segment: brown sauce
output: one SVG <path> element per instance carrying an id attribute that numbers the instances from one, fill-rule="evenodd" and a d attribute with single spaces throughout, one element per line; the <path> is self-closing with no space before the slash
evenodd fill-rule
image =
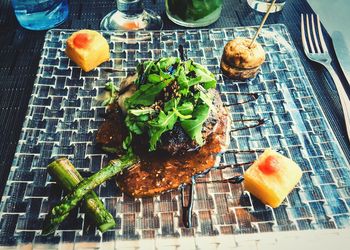
<path id="1" fill-rule="evenodd" d="M 250 99 L 233 104 L 225 105 L 221 106 L 223 112 L 214 129 L 214 133 L 210 134 L 207 139 L 207 143 L 197 151 L 187 152 L 184 154 L 172 156 L 160 153 L 149 153 L 140 155 L 141 161 L 126 171 L 116 176 L 117 182 L 121 190 L 135 197 L 151 196 L 180 187 L 181 193 L 182 220 L 185 227 L 190 229 L 192 221 L 193 193 L 193 187 L 196 177 L 206 175 L 215 164 L 217 154 L 221 152 L 226 145 L 226 140 L 229 120 L 228 115 L 226 110 L 223 106 L 229 106 L 239 105 L 253 101 L 258 98 L 258 94 L 254 93 L 248 95 Z M 125 127 L 121 126 L 116 126 L 116 124 L 123 124 L 120 114 L 115 116 L 111 115 L 101 127 L 97 136 L 97 141 L 104 145 L 120 145 L 125 137 Z M 234 184 L 240 183 L 244 180 L 242 176 L 235 176 L 229 179 L 210 181 L 213 182 L 224 182 Z M 255 124 L 232 130 L 231 131 L 243 130 L 256 127 L 265 124 L 265 119 L 257 119 Z M 230 165 L 220 165 L 217 169 L 223 169 L 229 167 L 234 167 L 251 164 L 253 162 Z M 187 57 L 182 46 L 179 46 L 179 52 L 183 60 Z"/>
<path id="2" fill-rule="evenodd" d="M 240 105 L 247 103 L 252 102 L 258 99 L 259 98 L 259 94 L 257 93 L 235 93 L 235 95 L 245 95 L 249 97 L 249 99 L 237 102 L 236 103 L 224 104 L 225 107 Z"/>
<path id="3" fill-rule="evenodd" d="M 117 182 L 122 191 L 127 193 L 135 197 L 152 196 L 169 190 L 178 188 L 182 184 L 190 184 L 192 176 L 202 172 L 207 169 L 212 168 L 215 164 L 217 154 L 221 152 L 226 143 L 226 134 L 228 123 L 228 115 L 224 107 L 222 114 L 217 124 L 215 125 L 214 132 L 208 136 L 206 144 L 197 151 L 187 152 L 183 154 L 172 156 L 159 153 L 149 153 L 141 155 L 140 156 L 141 161 L 126 171 L 117 176 Z"/>

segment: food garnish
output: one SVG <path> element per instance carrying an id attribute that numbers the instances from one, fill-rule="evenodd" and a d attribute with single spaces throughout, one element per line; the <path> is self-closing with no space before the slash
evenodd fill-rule
<path id="1" fill-rule="evenodd" d="M 109 82 L 105 84 L 105 88 L 107 91 L 109 96 L 106 98 L 105 99 L 102 103 L 103 106 L 107 106 L 113 104 L 117 97 L 117 94 L 119 90 L 113 82 Z"/>
<path id="2" fill-rule="evenodd" d="M 68 215 L 71 210 L 96 187 L 120 172 L 133 166 L 140 161 L 133 148 L 133 140 L 138 136 L 148 136 L 148 151 L 157 151 L 162 135 L 176 128 L 181 128 L 187 136 L 186 140 L 193 141 L 198 149 L 206 143 L 203 132 L 203 126 L 213 109 L 214 90 L 216 86 L 216 81 L 214 75 L 202 66 L 190 60 L 182 61 L 178 58 L 162 58 L 156 61 L 149 61 L 139 64 L 137 68 L 137 74 L 128 85 L 120 88 L 118 99 L 116 99 L 117 88 L 110 84 L 105 85 L 111 94 L 109 98 L 104 104 L 118 104 L 125 113 L 124 125 L 127 129 L 128 134 L 119 145 L 123 153 L 118 158 L 111 161 L 107 166 L 75 186 L 67 196 L 49 212 L 45 220 L 43 234 L 51 234 Z M 210 157 L 212 164 L 214 155 L 218 153 L 219 147 L 210 146 L 205 152 Z M 207 151 L 213 148 L 212 153 Z M 61 180 L 65 178 L 56 178 Z"/>
<path id="3" fill-rule="evenodd" d="M 135 82 L 137 89 L 131 97 L 127 98 L 124 104 L 126 113 L 125 123 L 130 133 L 134 135 L 148 134 L 149 140 L 149 151 L 155 151 L 163 133 L 172 129 L 177 122 L 192 140 L 193 140 L 201 147 L 204 143 L 202 136 L 202 126 L 208 117 L 212 106 L 213 96 L 208 90 L 216 88 L 216 81 L 214 75 L 204 67 L 190 60 L 186 61 L 182 61 L 178 58 L 163 58 L 156 61 L 149 61 L 139 64 L 137 68 L 138 77 Z"/>
<path id="4" fill-rule="evenodd" d="M 255 161 L 253 165 L 248 168 L 244 175 L 244 183 L 245 189 L 255 196 L 264 203 L 274 208 L 278 207 L 292 190 L 301 178 L 302 172 L 299 166 L 292 160 L 286 157 L 281 154 L 270 149 L 266 149 L 262 155 Z"/>
<path id="5" fill-rule="evenodd" d="M 79 33 L 74 37 L 73 42 L 75 46 L 75 47 L 80 48 L 85 48 L 89 46 L 87 45 L 91 42 L 91 38 L 92 39 L 90 35 L 86 33 Z"/>
<path id="6" fill-rule="evenodd" d="M 67 39 L 65 51 L 68 57 L 78 65 L 86 72 L 93 70 L 95 68 L 102 63 L 109 60 L 110 56 L 109 50 L 109 46 L 107 41 L 99 32 L 92 30 L 81 30 L 76 32 L 75 32 Z"/>

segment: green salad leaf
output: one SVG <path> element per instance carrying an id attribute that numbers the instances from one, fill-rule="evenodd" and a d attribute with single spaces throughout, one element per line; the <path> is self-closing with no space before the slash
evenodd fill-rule
<path id="1" fill-rule="evenodd" d="M 127 102 L 127 107 L 130 107 L 139 105 L 148 106 L 152 105 L 155 101 L 156 96 L 173 80 L 171 79 L 165 79 L 161 81 L 156 83 L 148 83 L 140 86 L 139 90 L 136 91 L 131 97 L 126 100 Z"/>
<path id="2" fill-rule="evenodd" d="M 151 114 L 157 113 L 156 112 L 156 110 L 150 107 L 145 107 L 147 108 L 137 109 L 130 109 L 129 108 L 128 113 L 133 115 L 136 116 Z"/>
<path id="3" fill-rule="evenodd" d="M 189 136 L 191 139 L 196 141 L 198 145 L 202 146 L 204 143 L 203 138 L 201 133 L 203 124 L 207 119 L 209 115 L 210 110 L 208 105 L 204 104 L 201 104 L 196 106 L 195 110 L 193 112 L 193 119 L 185 120 L 184 120 L 180 122 L 181 126 Z"/>
<path id="4" fill-rule="evenodd" d="M 177 98 L 173 98 L 171 99 L 164 104 L 164 106 L 163 110 L 166 112 L 173 110 L 173 108 L 177 107 L 178 104 L 180 100 Z"/>
<path id="5" fill-rule="evenodd" d="M 149 116 L 147 115 L 141 115 L 137 116 L 131 115 L 128 114 L 125 119 L 125 123 L 129 131 L 137 135 L 141 135 L 142 134 L 146 131 L 147 127 L 147 121 L 149 120 Z"/>
<path id="6" fill-rule="evenodd" d="M 180 62 L 180 58 L 173 57 L 170 57 L 166 58 L 162 58 L 158 60 L 157 64 L 162 71 L 164 71 L 168 70 L 169 67 L 174 65 L 175 64 L 181 63 Z"/>
<path id="7" fill-rule="evenodd" d="M 177 116 L 174 111 L 168 112 L 168 114 L 166 114 L 162 111 L 161 110 L 157 118 L 150 121 L 149 122 L 149 132 L 150 142 L 149 140 L 150 145 L 148 146 L 150 146 L 149 150 L 152 151 L 156 149 L 157 143 L 163 133 L 169 130 L 172 130 L 177 120 Z"/>
<path id="8" fill-rule="evenodd" d="M 117 96 L 117 91 L 118 93 L 119 89 L 117 86 L 115 86 L 113 82 L 109 82 L 105 84 L 105 90 L 109 92 L 109 96 L 102 102 L 102 105 L 105 106 L 112 104 L 115 100 Z"/>
<path id="9" fill-rule="evenodd" d="M 186 102 L 185 102 L 180 106 L 176 109 L 183 115 L 190 115 L 193 111 L 194 107 L 192 103 L 188 101 Z"/>
<path id="10" fill-rule="evenodd" d="M 178 58 L 174 57 L 162 58 L 155 61 L 148 61 L 139 64 L 137 68 L 138 77 L 135 83 L 139 89 L 130 97 L 126 99 L 126 104 L 127 114 L 125 122 L 130 134 L 125 141 L 124 146 L 131 145 L 132 135 L 136 135 L 147 134 L 149 138 L 149 151 L 155 150 L 163 134 L 167 131 L 172 130 L 175 125 L 181 126 L 190 138 L 195 141 L 198 145 L 203 145 L 202 130 L 203 124 L 208 117 L 211 109 L 213 109 L 213 95 L 207 90 L 216 88 L 216 83 L 215 76 L 206 68 L 201 65 L 190 60 L 182 61 Z"/>
<path id="11" fill-rule="evenodd" d="M 206 89 L 215 88 L 216 86 L 216 80 L 214 75 L 207 69 L 201 65 L 196 63 L 194 63 L 194 71 L 197 76 L 201 78 L 201 82 L 203 87 Z"/>
<path id="12" fill-rule="evenodd" d="M 179 69 L 176 73 L 176 75 L 175 76 L 180 87 L 180 93 L 183 95 L 187 95 L 189 93 L 190 81 L 186 75 L 186 71 L 184 67 L 178 67 Z"/>

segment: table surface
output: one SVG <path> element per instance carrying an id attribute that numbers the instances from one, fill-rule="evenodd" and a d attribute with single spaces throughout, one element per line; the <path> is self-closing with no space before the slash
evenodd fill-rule
<path id="1" fill-rule="evenodd" d="M 0 1 L 0 139 L 0 193 L 1 195 L 9 172 L 27 108 L 37 70 L 46 31 L 37 32 L 26 30 L 20 27 L 15 18 L 9 0 Z M 345 130 L 344 122 L 338 96 L 331 80 L 325 70 L 320 66 L 307 60 L 301 50 L 300 29 L 300 13 L 313 13 L 306 0 L 298 0 L 294 1 L 288 1 L 282 13 L 278 14 L 272 14 L 266 23 L 282 23 L 287 26 L 299 53 L 309 79 L 334 132 L 348 158 L 350 150 Z M 70 15 L 68 20 L 57 28 L 64 28 L 79 29 L 83 28 L 98 29 L 99 22 L 104 15 L 115 8 L 114 1 L 86 1 L 78 0 L 70 3 Z M 245 0 L 226 0 L 221 18 L 209 27 L 224 27 L 258 25 L 263 17 L 250 9 Z M 147 7 L 161 13 L 164 21 L 164 29 L 176 29 L 180 27 L 170 22 L 165 15 L 163 1 L 159 1 L 155 6 L 152 1 L 144 1 Z M 334 61 L 334 65 L 344 84 L 347 84 L 337 62 L 328 35 L 326 39 Z"/>

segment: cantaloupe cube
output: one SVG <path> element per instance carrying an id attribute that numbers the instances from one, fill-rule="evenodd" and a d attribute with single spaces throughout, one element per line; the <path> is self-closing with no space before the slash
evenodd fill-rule
<path id="1" fill-rule="evenodd" d="M 248 191 L 264 203 L 274 208 L 279 206 L 300 180 L 302 175 L 302 172 L 299 166 L 292 160 L 270 149 L 266 149 L 263 153 L 244 174 L 244 185 L 246 190 Z"/>
<path id="2" fill-rule="evenodd" d="M 74 61 L 78 65 L 86 72 L 90 71 L 95 68 L 102 63 L 109 60 L 110 57 L 109 46 L 106 40 L 99 32 L 91 30 L 82 30 L 75 32 L 67 39 L 66 48 L 66 53 L 70 59 Z"/>

